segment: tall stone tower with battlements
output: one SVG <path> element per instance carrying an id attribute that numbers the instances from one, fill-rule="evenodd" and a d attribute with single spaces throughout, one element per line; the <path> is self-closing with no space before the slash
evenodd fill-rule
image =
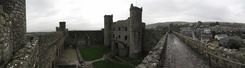
<path id="1" fill-rule="evenodd" d="M 130 41 L 129 56 L 130 57 L 134 58 L 139 56 L 141 55 L 142 47 L 142 43 L 143 31 L 142 27 L 143 29 L 142 25 L 143 27 L 142 22 L 142 8 L 139 8 L 135 6 L 134 7 L 132 3 L 130 9 L 130 20 L 129 18 L 130 24 L 128 25 L 130 25 L 129 29 L 130 37 L 129 36 Z"/>
<path id="2" fill-rule="evenodd" d="M 66 29 L 66 22 L 59 22 L 60 30 L 61 31 L 65 31 Z"/>
<path id="3" fill-rule="evenodd" d="M 104 46 L 109 47 L 111 44 L 111 39 L 112 31 L 110 30 L 112 30 L 113 16 L 114 15 L 105 15 L 104 18 Z"/>
<path id="4" fill-rule="evenodd" d="M 61 31 L 65 33 L 67 33 L 65 32 L 69 30 L 66 28 L 66 22 L 65 21 L 61 21 L 60 23 L 59 21 L 59 27 L 56 27 L 56 31 Z"/>
<path id="5" fill-rule="evenodd" d="M 145 29 L 145 23 L 142 22 L 142 8 L 137 7 L 132 4 L 131 3 L 130 12 L 130 16 L 128 19 L 124 20 L 120 20 L 116 22 L 113 22 L 113 16 L 111 15 L 105 15 L 104 18 L 104 45 L 106 46 L 110 46 L 113 53 L 113 55 L 124 56 L 126 56 L 132 58 L 136 58 L 140 56 L 141 56 L 142 50 L 143 32 Z"/>

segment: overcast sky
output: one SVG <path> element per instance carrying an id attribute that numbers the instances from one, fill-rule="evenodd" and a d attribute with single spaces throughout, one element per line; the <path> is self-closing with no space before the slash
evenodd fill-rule
<path id="1" fill-rule="evenodd" d="M 159 22 L 174 21 L 192 21 L 190 22 L 197 21 L 217 21 L 238 22 L 245 22 L 245 0 L 27 0 L 27 32 L 50 31 L 55 31 L 55 27 L 59 25 L 59 21 L 67 21 L 67 28 L 70 30 L 98 30 L 103 28 L 103 16 L 106 14 L 114 14 L 114 21 L 127 19 L 129 16 L 129 8 L 131 3 L 133 3 L 140 7 L 143 7 L 143 22 L 147 22 L 145 23 L 148 24 Z"/>

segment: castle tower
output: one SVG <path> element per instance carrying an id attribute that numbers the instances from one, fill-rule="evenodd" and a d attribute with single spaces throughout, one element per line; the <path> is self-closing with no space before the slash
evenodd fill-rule
<path id="1" fill-rule="evenodd" d="M 59 27 L 56 27 L 56 31 L 59 31 Z"/>
<path id="2" fill-rule="evenodd" d="M 8 14 L 9 16 L 9 20 L 12 21 L 8 23 L 11 23 L 11 39 L 13 42 L 13 44 L 14 52 L 21 48 L 22 47 L 26 44 L 25 40 L 26 28 L 26 0 L 0 0 L 0 5 L 4 6 L 3 7 L 4 12 Z"/>
<path id="3" fill-rule="evenodd" d="M 112 30 L 111 32 L 112 28 L 113 18 L 113 15 L 105 15 L 104 18 L 104 46 L 109 47 L 111 46 L 111 40 L 112 42 L 111 37 L 112 33 L 111 35 Z"/>
<path id="4" fill-rule="evenodd" d="M 66 22 L 59 22 L 59 30 L 62 31 L 66 31 Z"/>
<path id="5" fill-rule="evenodd" d="M 12 57 L 13 53 L 13 49 L 12 42 L 10 38 L 11 38 L 11 33 L 10 35 L 11 28 L 10 30 L 11 26 L 11 22 L 10 24 L 8 20 L 8 16 L 3 10 L 3 8 L 0 4 L 0 27 L 1 25 L 0 30 L 0 68 L 1 66 L 1 65 L 7 63 L 10 58 Z"/>
<path id="6" fill-rule="evenodd" d="M 143 32 L 142 27 L 143 29 L 142 20 L 142 8 L 141 8 L 134 6 L 132 5 L 134 4 L 131 4 L 130 11 L 130 30 L 129 28 L 130 32 L 130 41 L 129 45 L 130 43 L 129 53 L 129 57 L 132 58 L 136 58 L 140 56 L 142 52 L 142 38 Z"/>

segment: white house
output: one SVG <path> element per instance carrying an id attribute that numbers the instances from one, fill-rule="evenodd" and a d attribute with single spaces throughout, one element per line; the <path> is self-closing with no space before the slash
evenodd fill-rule
<path id="1" fill-rule="evenodd" d="M 217 34 L 219 35 L 215 35 L 215 39 L 220 40 L 220 39 L 228 37 L 228 35 L 226 34 Z"/>

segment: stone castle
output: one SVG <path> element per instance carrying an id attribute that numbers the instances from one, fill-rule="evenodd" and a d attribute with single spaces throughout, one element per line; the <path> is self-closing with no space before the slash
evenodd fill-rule
<path id="1" fill-rule="evenodd" d="M 36 33 L 26 33 L 26 8 L 25 0 L 1 0 L 0 3 L 0 68 L 59 68 L 59 66 L 62 66 L 62 63 L 59 63 L 61 55 L 66 47 L 72 47 L 78 49 L 82 47 L 101 46 L 110 48 L 113 56 L 120 56 L 134 58 L 139 58 L 144 52 L 148 52 L 159 40 L 163 33 L 158 31 L 150 30 L 145 29 L 145 23 L 142 22 L 142 8 L 137 7 L 132 4 L 130 8 L 130 16 L 128 19 L 115 22 L 113 22 L 113 15 L 104 15 L 104 30 L 80 30 L 76 31 L 72 30 L 68 31 L 66 27 L 66 22 L 59 22 L 59 27 L 56 27 L 56 32 Z M 78 58 L 79 63 L 83 61 Z M 79 50 L 77 50 L 76 54 L 79 54 Z"/>
<path id="2" fill-rule="evenodd" d="M 137 7 L 132 4 L 131 3 L 130 12 L 130 17 L 126 20 L 120 20 L 116 22 L 113 22 L 113 15 L 105 15 L 104 18 L 104 45 L 106 46 L 110 46 L 115 55 L 124 56 L 128 56 L 132 58 L 136 58 L 141 55 L 142 51 L 143 33 L 145 29 L 145 23 L 142 22 L 142 8 Z"/>

